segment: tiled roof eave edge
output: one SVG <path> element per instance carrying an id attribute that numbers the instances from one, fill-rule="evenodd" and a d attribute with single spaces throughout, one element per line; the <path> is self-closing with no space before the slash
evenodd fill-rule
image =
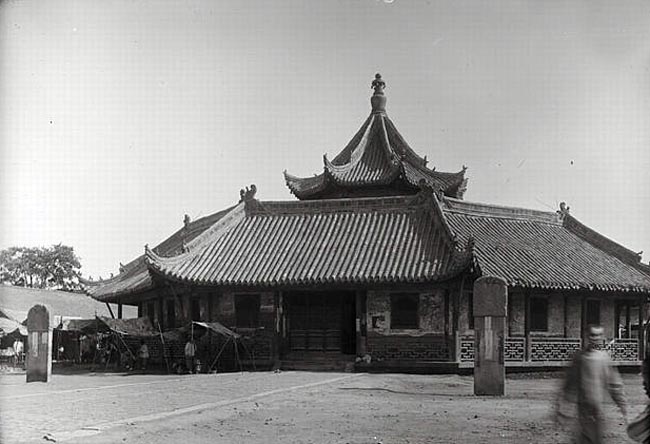
<path id="1" fill-rule="evenodd" d="M 647 288 L 634 286 L 630 287 L 615 285 L 592 284 L 592 285 L 581 283 L 558 283 L 526 282 L 510 279 L 506 279 L 508 287 L 521 289 L 562 290 L 589 291 L 600 291 L 630 293 L 650 294 L 650 287 Z"/>
<path id="2" fill-rule="evenodd" d="M 321 178 L 320 184 L 302 189 L 296 186 L 296 183 L 309 181 L 315 178 L 312 177 L 303 178 L 291 175 L 285 171 L 284 173 L 285 177 L 285 185 L 289 188 L 290 192 L 300 199 L 309 197 L 322 191 L 327 188 L 328 182 L 327 176 L 324 171 L 314 177 L 317 178 Z"/>
<path id="3" fill-rule="evenodd" d="M 228 280 L 202 280 L 183 277 L 157 269 L 152 269 L 152 272 L 168 281 L 186 285 L 208 286 L 215 287 L 219 286 L 228 287 L 256 287 L 265 288 L 298 287 L 324 285 L 350 285 L 354 286 L 363 285 L 413 284 L 430 284 L 441 283 L 455 278 L 464 272 L 468 268 L 465 266 L 436 276 L 404 277 L 371 277 L 361 278 L 349 277 L 341 279 L 328 277 L 320 278 L 300 278 L 257 281 L 243 281 L 235 282 Z"/>
<path id="4" fill-rule="evenodd" d="M 100 302 L 113 303 L 118 302 L 120 298 L 127 296 L 132 296 L 150 291 L 152 289 L 156 286 L 152 284 L 144 288 L 140 288 L 133 290 L 128 290 L 117 292 L 109 293 L 97 296 L 87 293 L 90 297 Z"/>

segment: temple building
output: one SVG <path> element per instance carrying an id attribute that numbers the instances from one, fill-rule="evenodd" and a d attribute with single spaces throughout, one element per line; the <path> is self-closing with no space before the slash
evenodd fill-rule
<path id="1" fill-rule="evenodd" d="M 217 321 L 250 339 L 258 367 L 298 368 L 312 366 L 386 370 L 452 371 L 473 365 L 473 283 L 478 277 L 489 275 L 504 278 L 508 284 L 508 311 L 505 359 L 507 366 L 542 367 L 565 365 L 581 346 L 583 329 L 589 324 L 602 324 L 608 339 L 606 346 L 616 363 L 637 366 L 645 348 L 644 328 L 650 291 L 650 266 L 641 263 L 639 255 L 578 222 L 563 203 L 556 213 L 464 201 L 467 182 L 465 166 L 455 172 L 436 171 L 408 145 L 386 113 L 385 84 L 378 73 L 372 84 L 371 113 L 353 138 L 334 159 L 324 157 L 322 173 L 303 179 L 284 172 L 285 182 L 297 201 L 258 201 L 254 185 L 241 191 L 238 204 L 193 222 L 186 216 L 183 226 L 168 239 L 119 269 L 121 273 L 106 281 L 85 282 L 88 294 L 100 301 L 134 306 L 164 331 L 194 321 Z"/>

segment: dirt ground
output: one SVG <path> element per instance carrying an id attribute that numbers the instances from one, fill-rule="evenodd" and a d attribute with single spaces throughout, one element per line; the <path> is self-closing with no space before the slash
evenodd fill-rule
<path id="1" fill-rule="evenodd" d="M 551 421 L 551 407 L 560 379 L 514 375 L 507 380 L 507 396 L 500 398 L 472 396 L 472 377 L 451 375 L 359 374 L 298 372 L 259 373 L 173 376 L 167 375 L 144 375 L 125 381 L 117 376 L 68 375 L 35 389 L 18 381 L 0 377 L 3 442 L 65 442 L 90 444 L 109 443 L 339 443 L 343 444 L 414 443 L 569 443 L 571 428 L 569 421 L 560 428 Z M 633 415 L 641 411 L 647 401 L 638 374 L 625 374 L 624 379 Z M 610 443 L 628 443 L 621 415 L 612 403 L 607 408 L 607 438 Z M 28 434 L 18 423 L 38 423 L 40 415 L 48 416 L 49 426 L 45 428 L 31 427 Z M 10 405 L 19 410 L 5 416 Z M 70 419 L 70 408 L 75 405 L 76 413 Z M 39 402 L 44 404 L 41 409 L 34 408 Z"/>

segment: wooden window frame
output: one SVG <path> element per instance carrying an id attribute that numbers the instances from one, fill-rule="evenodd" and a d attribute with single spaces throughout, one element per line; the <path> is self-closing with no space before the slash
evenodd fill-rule
<path id="1" fill-rule="evenodd" d="M 600 326 L 602 317 L 601 303 L 601 299 L 585 299 L 585 321 L 586 325 L 595 325 Z M 590 311 L 593 307 L 597 307 L 597 319 L 590 319 Z"/>
<path id="2" fill-rule="evenodd" d="M 148 302 L 147 303 L 147 316 L 149 319 L 153 327 L 154 326 L 155 328 L 155 320 L 156 316 L 155 311 L 155 301 L 150 301 Z"/>
<path id="3" fill-rule="evenodd" d="M 176 327 L 176 304 L 175 300 L 171 299 L 167 299 L 165 302 L 166 316 L 165 318 L 166 322 L 166 329 L 172 329 Z M 171 311 L 170 309 L 171 306 Z"/>
<path id="4" fill-rule="evenodd" d="M 419 316 L 420 308 L 419 293 L 409 292 L 400 292 L 390 294 L 391 316 L 391 329 L 419 329 Z M 414 307 L 410 308 L 407 314 L 404 305 L 405 304 L 414 303 Z"/>
<path id="5" fill-rule="evenodd" d="M 529 300 L 529 306 L 530 332 L 536 333 L 537 332 L 548 332 L 549 322 L 549 300 L 547 297 L 539 296 L 531 296 Z M 534 318 L 533 315 L 534 311 L 539 311 L 533 308 L 541 308 L 533 306 L 538 303 L 543 304 L 544 312 L 544 316 L 538 315 L 541 318 Z M 535 321 L 539 319 L 542 320 L 542 325 L 536 325 Z"/>
<path id="6" fill-rule="evenodd" d="M 261 303 L 261 294 L 257 293 L 238 293 L 234 295 L 235 317 L 235 326 L 238 328 L 257 328 L 260 326 L 259 322 L 259 318 Z M 248 308 L 246 304 L 250 304 Z"/>
<path id="7" fill-rule="evenodd" d="M 190 313 L 191 321 L 201 321 L 201 299 L 198 297 L 193 297 L 191 298 L 190 299 Z"/>

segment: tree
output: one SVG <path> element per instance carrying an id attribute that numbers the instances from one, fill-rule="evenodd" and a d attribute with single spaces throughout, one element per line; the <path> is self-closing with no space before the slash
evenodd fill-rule
<path id="1" fill-rule="evenodd" d="M 13 247 L 0 251 L 0 281 L 11 285 L 38 288 L 60 289 L 68 292 L 79 288 L 79 281 L 81 264 L 72 247 L 59 244 L 48 247 Z"/>

